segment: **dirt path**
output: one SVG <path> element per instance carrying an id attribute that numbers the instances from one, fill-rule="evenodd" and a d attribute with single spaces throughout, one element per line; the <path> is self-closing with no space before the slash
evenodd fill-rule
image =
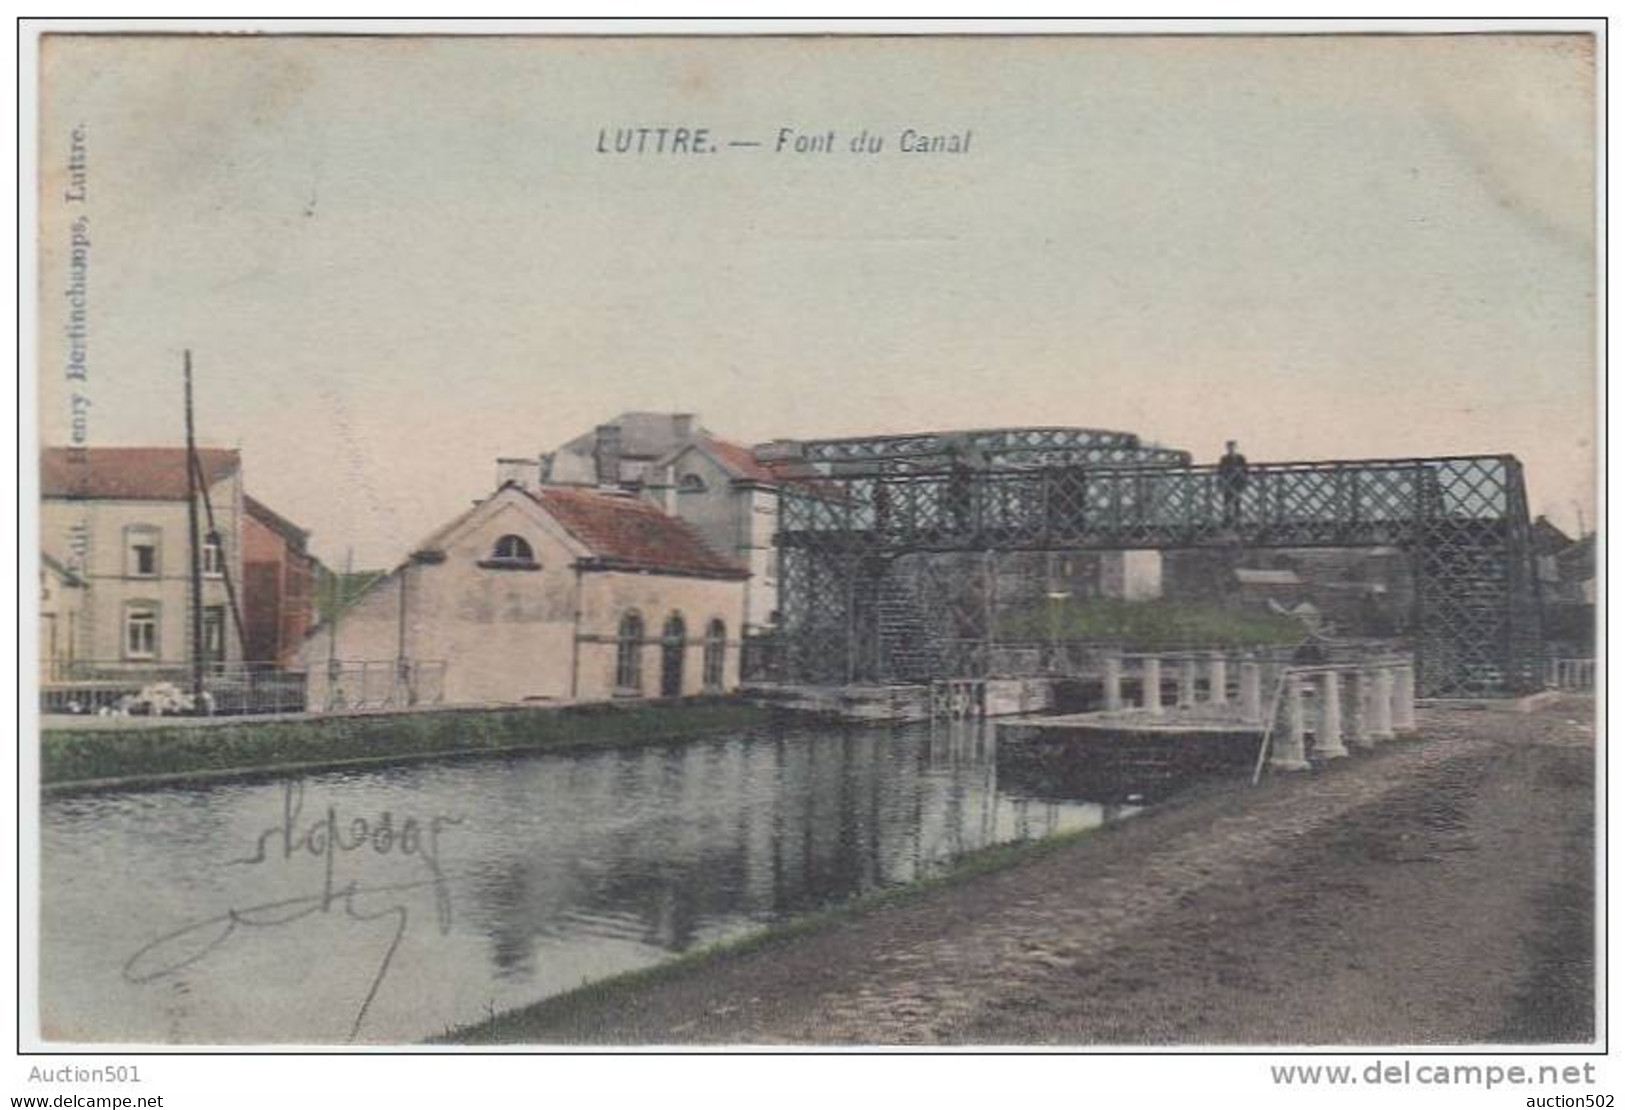
<path id="1" fill-rule="evenodd" d="M 607 1043 L 1354 1044 L 1590 1041 L 1593 1035 L 1593 711 L 1590 702 L 1571 698 L 1529 715 L 1460 710 L 1424 712 L 1421 738 L 1398 741 L 1312 774 L 1274 777 L 1258 788 L 1220 783 L 1040 859 L 854 918 L 833 929 L 761 948 L 655 985 L 538 1021 L 519 1016 L 485 1030 L 493 1039 Z"/>

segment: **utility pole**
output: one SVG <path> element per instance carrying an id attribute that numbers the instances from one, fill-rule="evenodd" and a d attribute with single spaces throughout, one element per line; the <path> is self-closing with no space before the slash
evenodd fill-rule
<path id="1" fill-rule="evenodd" d="M 204 690 L 204 673 L 206 646 L 203 639 L 202 570 L 199 536 L 198 495 L 199 477 L 195 441 L 193 406 L 191 350 L 184 351 L 184 397 L 188 490 L 188 513 L 191 599 L 190 618 L 192 645 L 191 660 L 192 694 L 196 708 L 201 712 Z"/>
<path id="2" fill-rule="evenodd" d="M 353 547 L 347 547 L 343 572 L 329 575 L 329 612 L 327 618 L 329 650 L 329 665 L 331 669 L 337 661 L 337 622 L 339 614 L 347 605 L 350 578 L 353 572 Z"/>

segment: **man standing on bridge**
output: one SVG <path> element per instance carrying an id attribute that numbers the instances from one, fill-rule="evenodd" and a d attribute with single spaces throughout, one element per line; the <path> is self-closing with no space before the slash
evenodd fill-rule
<path id="1" fill-rule="evenodd" d="M 1223 522 L 1226 528 L 1234 528 L 1239 521 L 1241 500 L 1248 483 L 1248 466 L 1246 457 L 1237 452 L 1237 441 L 1226 441 L 1226 453 L 1220 459 L 1217 466 L 1217 478 L 1223 501 Z"/>

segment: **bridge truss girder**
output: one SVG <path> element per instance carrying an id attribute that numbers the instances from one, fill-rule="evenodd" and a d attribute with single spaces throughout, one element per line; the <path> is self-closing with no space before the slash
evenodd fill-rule
<path id="1" fill-rule="evenodd" d="M 948 467 L 958 461 L 989 468 L 1016 470 L 1065 465 L 1108 466 L 1190 466 L 1192 456 L 1186 451 L 1145 444 L 1133 433 L 1071 427 L 1032 427 L 940 432 L 928 432 L 814 441 L 796 445 L 796 457 L 828 473 L 852 476 L 922 472 Z"/>
<path id="2" fill-rule="evenodd" d="M 822 459 L 820 478 L 784 488 L 780 510 L 781 614 L 791 679 L 803 682 L 897 681 L 976 674 L 995 648 L 992 610 L 967 583 L 976 577 L 975 555 L 988 562 L 981 578 L 995 584 L 1004 553 L 1199 548 L 1398 547 L 1410 553 L 1415 590 L 1413 618 L 1424 692 L 1435 696 L 1508 692 L 1530 688 L 1537 680 L 1540 622 L 1521 464 L 1512 456 L 1494 456 L 1272 464 L 1249 467 L 1245 485 L 1229 484 L 1215 467 L 1098 464 L 968 465 L 903 470 L 882 466 L 875 455 L 859 470 L 847 459 Z M 913 638 L 917 646 L 900 657 L 894 642 Z M 911 604 L 920 616 L 900 617 Z"/>

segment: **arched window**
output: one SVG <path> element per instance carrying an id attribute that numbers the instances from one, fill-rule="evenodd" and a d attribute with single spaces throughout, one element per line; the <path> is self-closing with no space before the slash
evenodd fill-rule
<path id="1" fill-rule="evenodd" d="M 625 691 L 640 691 L 642 687 L 642 646 L 644 634 L 644 627 L 641 615 L 635 611 L 629 611 L 621 619 L 617 637 L 616 688 Z"/>
<path id="2" fill-rule="evenodd" d="M 685 648 L 686 644 L 686 625 L 681 613 L 673 613 L 665 623 L 662 634 L 661 668 L 661 696 L 671 698 L 682 697 Z"/>
<path id="3" fill-rule="evenodd" d="M 679 480 L 678 487 L 679 492 L 690 493 L 704 493 L 707 488 L 705 481 L 699 474 L 684 474 Z"/>
<path id="4" fill-rule="evenodd" d="M 535 561 L 533 549 L 528 541 L 519 535 L 507 534 L 498 539 L 489 558 L 480 562 L 480 566 L 492 569 L 519 569 L 530 570 L 539 569 L 539 564 Z"/>
<path id="5" fill-rule="evenodd" d="M 726 625 L 721 619 L 713 619 L 709 624 L 705 633 L 703 657 L 703 682 L 706 690 L 715 692 L 723 690 L 726 643 Z"/>

